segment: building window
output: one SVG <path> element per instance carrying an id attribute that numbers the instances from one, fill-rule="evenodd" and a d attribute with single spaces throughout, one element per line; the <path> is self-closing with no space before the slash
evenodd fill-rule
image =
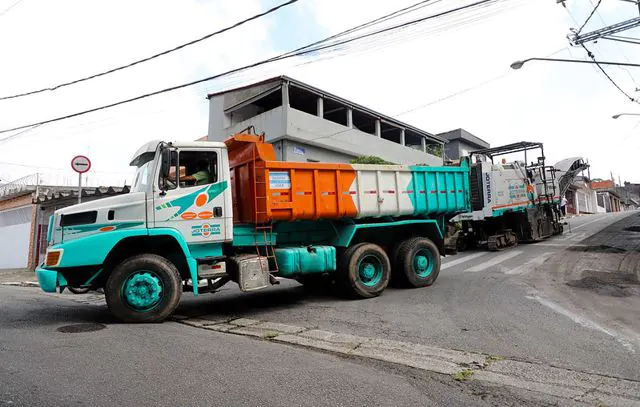
<path id="1" fill-rule="evenodd" d="M 230 112 L 228 114 L 232 124 L 233 125 L 249 119 L 258 115 L 276 108 L 282 106 L 282 95 L 281 88 L 279 87 L 276 89 L 272 90 L 267 94 L 254 100 L 247 104 L 245 104 Z"/>
<path id="2" fill-rule="evenodd" d="M 315 94 L 306 90 L 289 85 L 289 104 L 292 109 L 298 110 L 313 115 L 317 115 L 317 102 L 318 96 Z"/>
<path id="3" fill-rule="evenodd" d="M 381 122 L 381 138 L 396 143 L 401 144 L 401 137 L 402 129 L 391 125 L 385 122 Z"/>
<path id="4" fill-rule="evenodd" d="M 406 130 L 405 133 L 405 144 L 407 147 L 421 151 L 423 150 L 422 143 L 422 136 L 410 130 Z"/>
<path id="5" fill-rule="evenodd" d="M 377 119 L 374 117 L 365 113 L 355 110 L 354 109 L 352 114 L 353 122 L 353 127 L 363 132 L 375 135 L 375 124 Z"/>
<path id="6" fill-rule="evenodd" d="M 348 107 L 329 99 L 324 99 L 324 119 L 328 120 L 341 125 L 347 126 L 347 113 Z"/>

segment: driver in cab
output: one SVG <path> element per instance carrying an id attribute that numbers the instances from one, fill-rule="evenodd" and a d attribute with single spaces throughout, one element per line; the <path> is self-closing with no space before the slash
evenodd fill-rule
<path id="1" fill-rule="evenodd" d="M 180 181 L 181 185 L 196 185 L 194 186 L 209 184 L 209 179 L 208 162 L 205 160 L 200 160 L 196 163 L 195 170 L 192 174 L 188 175 L 180 176 Z M 176 175 L 174 170 L 168 179 L 175 184 L 176 182 Z"/>

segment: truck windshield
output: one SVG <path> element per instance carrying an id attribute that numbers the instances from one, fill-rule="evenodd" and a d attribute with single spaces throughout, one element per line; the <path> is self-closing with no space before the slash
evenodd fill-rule
<path id="1" fill-rule="evenodd" d="M 131 188 L 131 192 L 146 192 L 149 184 L 151 168 L 154 161 L 148 161 L 138 167 L 137 168 L 135 174 L 133 183 Z"/>

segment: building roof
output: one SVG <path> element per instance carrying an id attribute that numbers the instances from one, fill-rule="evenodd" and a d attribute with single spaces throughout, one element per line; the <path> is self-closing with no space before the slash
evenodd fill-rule
<path id="1" fill-rule="evenodd" d="M 606 180 L 602 181 L 592 181 L 591 184 L 591 188 L 595 190 L 607 190 L 615 188 L 615 184 L 614 181 L 610 180 Z"/>
<path id="2" fill-rule="evenodd" d="M 438 135 L 433 134 L 415 127 L 373 110 L 330 93 L 284 75 L 266 79 L 262 81 L 230 89 L 208 94 L 207 98 L 221 95 L 273 82 L 277 82 L 288 83 L 316 94 L 325 98 L 333 100 L 337 102 L 348 106 L 357 110 L 365 112 L 386 122 L 417 133 L 423 136 L 444 144 L 448 142 L 448 140 Z"/>
<path id="3" fill-rule="evenodd" d="M 48 203 L 63 200 L 77 200 L 78 196 L 78 191 L 77 187 L 40 186 L 39 185 L 37 195 L 35 192 L 32 201 L 32 202 L 37 204 Z M 107 187 L 86 187 L 82 186 L 82 197 L 86 198 L 93 197 L 105 197 L 129 193 L 130 189 L 129 186 L 119 187 L 115 187 L 111 186 Z"/>
<path id="4" fill-rule="evenodd" d="M 459 140 L 463 140 L 470 144 L 479 149 L 485 149 L 490 147 L 489 143 L 465 130 L 461 128 L 453 130 L 447 132 L 436 134 L 440 137 L 445 139 L 449 141 Z"/>

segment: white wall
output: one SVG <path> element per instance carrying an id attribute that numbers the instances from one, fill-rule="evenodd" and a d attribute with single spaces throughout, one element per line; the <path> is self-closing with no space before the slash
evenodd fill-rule
<path id="1" fill-rule="evenodd" d="M 347 162 L 355 156 L 368 155 L 378 156 L 388 161 L 400 164 L 426 164 L 436 166 L 443 166 L 443 159 L 439 157 L 383 139 L 356 129 L 350 128 L 301 111 L 281 106 L 238 123 L 232 123 L 231 119 L 224 113 L 226 102 L 223 94 L 210 98 L 208 139 L 212 141 L 221 141 L 251 125 L 255 127 L 258 133 L 265 132 L 267 141 L 282 139 L 284 135 L 289 139 L 284 144 L 287 161 L 305 161 L 309 158 L 321 161 Z M 296 142 L 310 152 L 313 152 L 313 156 L 297 156 L 292 147 Z M 286 143 L 292 143 L 290 147 Z"/>
<path id="2" fill-rule="evenodd" d="M 228 137 L 252 125 L 254 126 L 258 134 L 264 132 L 268 140 L 284 135 L 284 110 L 282 106 L 273 109 L 233 125 L 231 123 L 222 110 L 222 100 L 215 100 L 215 102 L 213 97 L 210 104 L 210 117 L 208 135 L 208 140 L 213 141 L 223 141 Z"/>
<path id="3" fill-rule="evenodd" d="M 2 211 L 0 213 L 0 269 L 24 268 L 28 266 L 29 244 L 30 239 L 32 206 L 28 205 L 23 207 Z"/>
<path id="4" fill-rule="evenodd" d="M 293 109 L 289 109 L 287 113 L 287 124 L 286 133 L 291 137 L 306 144 L 333 150 L 349 155 L 373 155 L 398 164 L 425 164 L 437 166 L 443 165 L 442 158 L 403 146 L 397 143 L 382 139 L 370 134 L 338 124 L 310 114 Z"/>

